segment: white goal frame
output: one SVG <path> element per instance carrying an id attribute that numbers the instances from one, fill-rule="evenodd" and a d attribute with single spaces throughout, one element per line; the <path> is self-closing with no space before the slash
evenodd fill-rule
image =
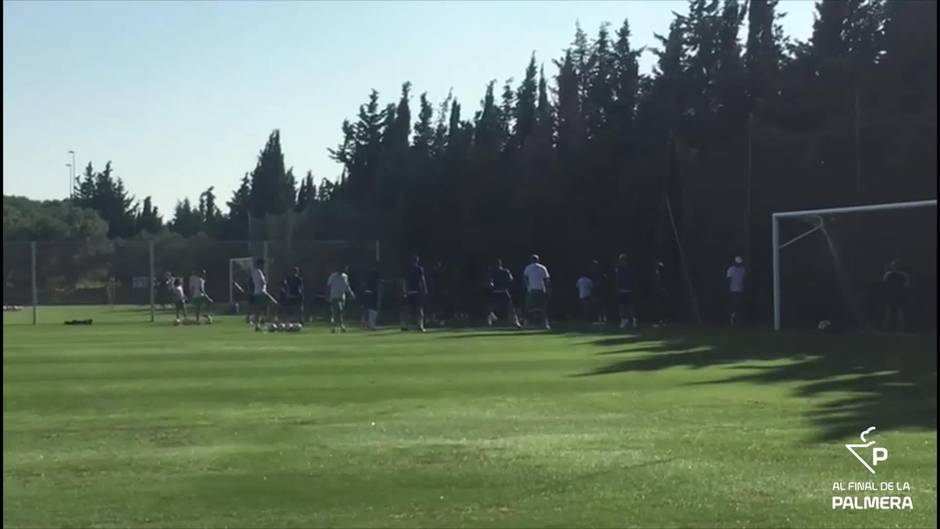
<path id="1" fill-rule="evenodd" d="M 843 207 L 808 210 L 777 212 L 772 214 L 773 289 L 774 330 L 781 330 L 781 287 L 779 253 L 781 249 L 823 228 L 822 222 L 799 235 L 781 244 L 779 238 L 779 223 L 780 219 L 797 218 L 808 218 L 847 213 L 855 213 L 902 209 L 930 207 L 937 208 L 937 199 L 929 200 Z"/>
<path id="2" fill-rule="evenodd" d="M 255 268 L 255 261 L 258 257 L 242 257 L 240 258 L 230 258 L 228 261 L 228 282 L 229 306 L 233 305 L 235 301 L 234 288 L 234 280 L 235 264 L 247 262 L 249 270 Z M 269 264 L 267 259 L 265 259 L 264 271 L 266 276 L 268 275 Z"/>

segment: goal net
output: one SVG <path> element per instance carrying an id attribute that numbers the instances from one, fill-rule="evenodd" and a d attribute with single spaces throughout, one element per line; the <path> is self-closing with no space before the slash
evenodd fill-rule
<path id="1" fill-rule="evenodd" d="M 772 217 L 773 241 L 774 329 L 816 327 L 822 322 L 829 322 L 834 329 L 871 330 L 881 329 L 919 331 L 936 330 L 937 284 L 936 264 L 937 228 L 936 200 L 774 213 Z"/>

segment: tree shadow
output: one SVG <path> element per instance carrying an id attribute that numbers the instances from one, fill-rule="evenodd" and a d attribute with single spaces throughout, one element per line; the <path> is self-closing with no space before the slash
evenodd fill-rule
<path id="1" fill-rule="evenodd" d="M 628 336 L 598 338 L 589 343 L 605 348 L 627 346 L 633 348 L 602 351 L 599 355 L 630 354 L 627 358 L 573 376 L 578 377 L 661 370 L 675 367 L 696 368 L 724 365 L 743 374 L 693 385 L 736 383 L 770 384 L 794 382 L 798 384 L 794 392 L 797 397 L 832 397 L 811 412 L 809 416 L 818 429 L 817 442 L 856 436 L 863 427 L 874 425 L 881 430 L 894 429 L 936 430 L 936 384 L 937 348 L 936 335 L 776 333 L 754 329 L 739 330 L 682 328 L 669 330 L 660 329 Z"/>

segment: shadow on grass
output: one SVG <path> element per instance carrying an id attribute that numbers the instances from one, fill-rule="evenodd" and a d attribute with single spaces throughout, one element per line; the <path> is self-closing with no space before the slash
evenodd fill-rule
<path id="1" fill-rule="evenodd" d="M 830 399 L 810 412 L 810 417 L 817 428 L 817 441 L 856 437 L 863 428 L 874 425 L 880 430 L 903 429 L 937 430 L 937 335 L 847 334 L 827 334 L 812 332 L 775 333 L 766 329 L 754 328 L 737 329 L 678 326 L 621 330 L 615 328 L 569 324 L 557 326 L 550 331 L 503 329 L 469 330 L 441 337 L 447 339 L 550 335 L 589 338 L 579 343 L 601 347 L 596 355 L 608 357 L 622 355 L 626 357 L 574 377 L 609 375 L 618 373 L 652 371 L 677 367 L 697 369 L 723 365 L 742 374 L 699 384 L 749 383 L 764 384 L 796 382 L 795 395 L 799 397 L 821 397 Z"/>
<path id="2" fill-rule="evenodd" d="M 600 347 L 618 349 L 597 353 L 604 356 L 620 354 L 629 356 L 573 377 L 579 377 L 659 370 L 678 367 L 695 369 L 723 365 L 742 373 L 719 380 L 699 383 L 705 385 L 732 383 L 767 384 L 789 382 L 799 383 L 795 392 L 798 397 L 832 397 L 809 414 L 818 430 L 817 441 L 857 436 L 861 429 L 873 425 L 881 430 L 902 429 L 936 430 L 936 386 L 937 348 L 936 335 L 780 333 L 756 329 L 731 330 L 727 329 L 665 328 L 649 330 L 618 337 L 603 337 L 587 342 Z M 757 363 L 773 361 L 771 365 Z"/>

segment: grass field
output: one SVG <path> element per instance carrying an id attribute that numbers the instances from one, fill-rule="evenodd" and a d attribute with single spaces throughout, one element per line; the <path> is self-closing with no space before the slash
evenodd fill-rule
<path id="1" fill-rule="evenodd" d="M 74 328 L 51 322 L 88 315 L 44 310 L 44 325 L 27 326 L 28 312 L 3 315 L 3 527 L 576 527 L 937 527 L 936 336 L 838 335 L 676 327 L 628 332 L 564 329 L 552 333 L 487 330 L 431 331 L 423 335 L 390 330 L 330 335 L 321 325 L 298 334 L 257 334 L 236 319 L 223 318 L 218 325 L 174 327 L 166 321 L 150 324 L 132 311 L 108 324 Z M 833 511 L 833 481 L 909 482 L 913 511 Z M 873 476 L 843 447 L 870 425 L 878 428 L 870 437 L 891 452 Z"/>

